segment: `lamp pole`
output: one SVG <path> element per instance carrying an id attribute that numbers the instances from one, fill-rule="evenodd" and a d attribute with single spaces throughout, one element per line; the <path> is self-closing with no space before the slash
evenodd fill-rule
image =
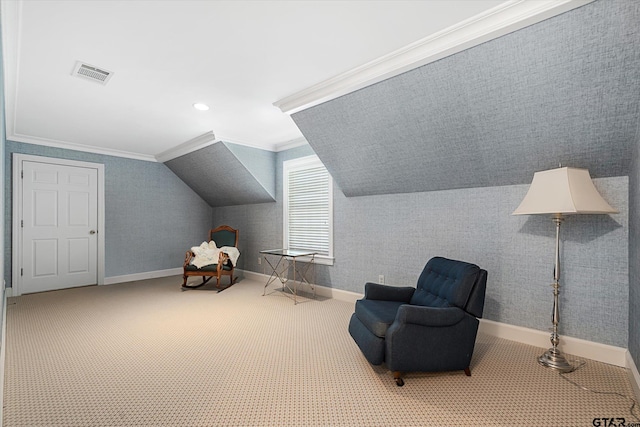
<path id="1" fill-rule="evenodd" d="M 550 339 L 552 346 L 542 355 L 538 358 L 538 362 L 542 365 L 548 367 L 564 372 L 570 372 L 575 369 L 566 359 L 558 348 L 559 340 L 558 328 L 559 322 L 559 291 L 560 285 L 559 281 L 560 273 L 560 226 L 564 219 L 561 213 L 553 214 L 552 220 L 556 225 L 556 239 L 555 256 L 554 283 L 552 284 L 554 297 L 552 317 L 552 323 L 553 327 Z"/>

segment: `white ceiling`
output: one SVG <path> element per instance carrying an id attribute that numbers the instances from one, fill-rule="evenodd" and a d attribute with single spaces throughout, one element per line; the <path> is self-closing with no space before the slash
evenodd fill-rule
<path id="1" fill-rule="evenodd" d="M 80 149 L 151 160 L 206 133 L 214 133 L 216 139 L 272 150 L 302 139 L 302 135 L 290 117 L 273 104 L 284 98 L 370 62 L 504 3 L 500 0 L 359 1 L 83 1 L 2 1 L 2 13 L 6 98 L 7 139 Z M 104 85 L 71 76 L 77 60 L 114 72 L 112 79 Z M 201 101 L 212 107 L 207 112 L 197 111 L 191 105 Z"/>

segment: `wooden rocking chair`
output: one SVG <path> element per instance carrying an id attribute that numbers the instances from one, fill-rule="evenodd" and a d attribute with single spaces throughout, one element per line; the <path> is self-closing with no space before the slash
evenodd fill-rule
<path id="1" fill-rule="evenodd" d="M 183 280 L 182 289 L 189 289 L 199 288 L 208 282 L 211 278 L 216 277 L 216 288 L 220 288 L 221 276 L 230 276 L 230 284 L 219 291 L 223 290 L 233 285 L 237 281 L 237 277 L 234 277 L 234 272 L 235 266 L 231 263 L 224 265 L 220 263 L 206 265 L 199 268 L 191 263 L 196 254 L 192 251 L 192 250 L 187 251 L 183 265 Z M 209 231 L 209 241 L 213 240 L 218 248 L 225 246 L 237 247 L 239 231 L 226 225 L 222 225 Z M 194 285 L 187 285 L 187 279 L 192 276 L 202 276 L 202 283 Z"/>

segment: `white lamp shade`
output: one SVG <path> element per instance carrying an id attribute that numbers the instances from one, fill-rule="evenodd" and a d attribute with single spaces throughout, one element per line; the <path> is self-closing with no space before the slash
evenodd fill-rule
<path id="1" fill-rule="evenodd" d="M 536 172 L 527 194 L 512 215 L 533 214 L 599 214 L 618 213 L 602 197 L 594 186 L 589 173 L 587 169 L 564 167 L 550 170 Z"/>

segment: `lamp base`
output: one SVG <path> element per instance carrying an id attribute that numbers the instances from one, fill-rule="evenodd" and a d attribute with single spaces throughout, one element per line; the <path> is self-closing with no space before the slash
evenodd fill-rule
<path id="1" fill-rule="evenodd" d="M 572 372 L 576 368 L 569 363 L 561 352 L 555 348 L 549 348 L 545 353 L 538 358 L 538 361 L 540 365 L 560 371 L 565 373 Z"/>

